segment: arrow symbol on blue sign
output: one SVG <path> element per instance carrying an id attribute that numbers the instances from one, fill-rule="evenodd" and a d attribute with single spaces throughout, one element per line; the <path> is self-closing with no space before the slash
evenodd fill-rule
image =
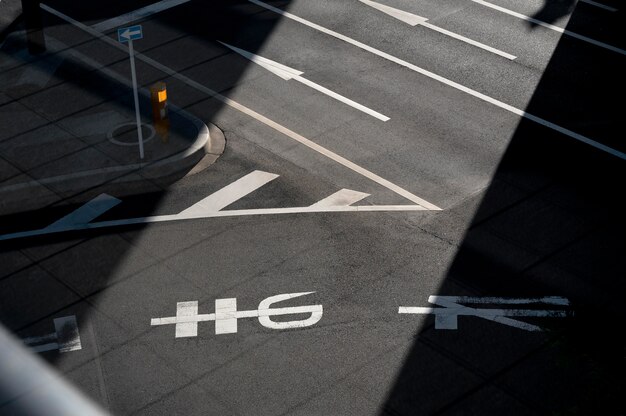
<path id="1" fill-rule="evenodd" d="M 127 42 L 133 40 L 141 39 L 143 37 L 142 33 L 142 29 L 141 25 L 131 26 L 132 27 L 122 28 L 118 29 L 118 40 L 121 42 Z"/>

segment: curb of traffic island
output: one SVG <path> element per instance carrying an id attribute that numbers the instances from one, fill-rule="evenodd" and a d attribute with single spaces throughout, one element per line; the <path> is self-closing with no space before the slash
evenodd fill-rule
<path id="1" fill-rule="evenodd" d="M 216 125 L 209 123 L 208 126 L 209 138 L 207 142 L 204 146 L 205 156 L 184 176 L 189 176 L 194 175 L 206 169 L 217 161 L 217 160 L 223 153 L 225 149 L 226 141 L 224 133 Z"/>

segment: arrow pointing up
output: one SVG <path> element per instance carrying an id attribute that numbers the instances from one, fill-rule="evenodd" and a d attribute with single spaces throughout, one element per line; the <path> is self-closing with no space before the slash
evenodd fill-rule
<path id="1" fill-rule="evenodd" d="M 307 79 L 302 77 L 303 72 L 297 70 L 268 59 L 233 46 L 220 41 L 221 44 L 257 64 L 263 67 L 269 71 L 285 80 L 295 80 L 348 105 L 376 118 L 383 121 L 388 121 L 389 117 L 386 116 L 360 104 L 330 90 Z"/>
<path id="2" fill-rule="evenodd" d="M 387 14 L 412 26 L 417 26 L 415 25 L 421 24 L 427 21 L 428 19 L 397 9 L 372 1 L 368 0 L 360 0 L 361 2 L 381 11 Z"/>

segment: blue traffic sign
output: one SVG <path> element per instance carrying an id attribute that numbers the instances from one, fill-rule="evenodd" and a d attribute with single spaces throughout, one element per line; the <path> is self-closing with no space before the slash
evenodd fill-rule
<path id="1" fill-rule="evenodd" d="M 133 40 L 141 39 L 143 37 L 142 30 L 142 25 L 136 25 L 131 27 L 121 28 L 118 29 L 118 38 L 119 42 L 124 43 Z"/>

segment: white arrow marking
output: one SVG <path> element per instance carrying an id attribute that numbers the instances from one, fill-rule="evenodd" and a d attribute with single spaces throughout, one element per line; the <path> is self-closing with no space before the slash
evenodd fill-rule
<path id="1" fill-rule="evenodd" d="M 428 19 L 394 8 L 373 1 L 367 0 L 358 0 L 363 3 L 372 7 L 408 24 L 414 26 L 421 24 L 427 21 Z"/>
<path id="2" fill-rule="evenodd" d="M 325 198 L 310 206 L 311 207 L 330 207 L 349 206 L 365 198 L 371 194 L 356 191 L 348 189 L 343 189 Z"/>
<path id="3" fill-rule="evenodd" d="M 435 314 L 435 329 L 449 329 L 454 330 L 458 329 L 458 316 L 474 316 L 506 325 L 529 331 L 543 331 L 541 327 L 507 317 L 533 317 L 564 318 L 568 316 L 567 311 L 563 310 L 512 309 L 481 309 L 464 306 L 460 303 L 472 303 L 483 304 L 490 303 L 511 305 L 522 304 L 547 304 L 563 306 L 569 306 L 569 301 L 565 298 L 556 297 L 530 298 L 517 299 L 513 298 L 500 298 L 488 297 L 484 298 L 461 296 L 430 296 L 428 301 L 443 308 L 423 307 L 399 307 L 398 314 Z"/>
<path id="4" fill-rule="evenodd" d="M 69 214 L 50 225 L 45 229 L 62 229 L 80 224 L 87 224 L 102 214 L 120 203 L 120 200 L 107 194 L 101 194 Z"/>
<path id="5" fill-rule="evenodd" d="M 510 54 L 476 41 L 449 31 L 434 25 L 427 22 L 428 19 L 400 10 L 369 0 L 359 0 L 361 2 L 385 13 L 412 26 L 420 25 L 448 36 L 490 52 L 506 58 L 512 60 L 516 59 L 516 56 Z"/>
<path id="6" fill-rule="evenodd" d="M 197 217 L 201 217 L 209 213 L 219 211 L 227 206 L 271 181 L 277 178 L 279 175 L 274 174 L 257 170 L 243 177 L 210 195 L 192 206 L 182 211 L 179 215 L 189 218 Z"/>
<path id="7" fill-rule="evenodd" d="M 360 104 L 302 77 L 303 72 L 294 69 L 276 62 L 222 42 L 219 42 L 223 45 L 264 68 L 285 80 L 289 80 L 293 79 L 335 99 L 376 118 L 383 121 L 388 121 L 389 117 L 386 116 Z"/>

